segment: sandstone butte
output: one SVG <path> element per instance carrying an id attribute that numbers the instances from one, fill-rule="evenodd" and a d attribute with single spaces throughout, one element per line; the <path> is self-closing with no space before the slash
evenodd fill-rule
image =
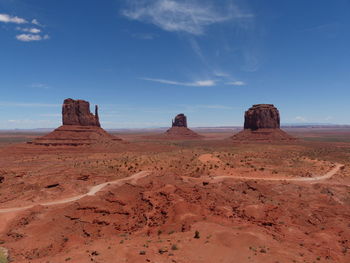
<path id="1" fill-rule="evenodd" d="M 109 134 L 103 129 L 101 127 L 98 114 L 98 105 L 95 106 L 95 114 L 90 113 L 90 106 L 89 102 L 82 100 L 74 100 L 69 98 L 64 100 L 62 107 L 62 124 L 64 124 L 52 132 L 42 137 L 36 139 L 29 143 L 34 145 L 57 146 L 77 146 L 107 143 L 113 141 L 121 141 L 121 139 Z"/>
<path id="2" fill-rule="evenodd" d="M 280 128 L 280 115 L 278 109 L 272 104 L 255 104 L 245 112 L 244 130 L 236 134 L 231 138 L 237 141 L 292 141 L 296 139 L 294 138 L 282 130 Z"/>
<path id="3" fill-rule="evenodd" d="M 182 113 L 176 116 L 174 120 L 172 120 L 172 127 L 165 132 L 165 137 L 169 139 L 177 139 L 175 140 L 182 139 L 200 139 L 203 137 L 187 127 L 187 117 Z"/>
<path id="4" fill-rule="evenodd" d="M 63 104 L 62 107 L 62 121 L 63 125 L 67 125 L 88 126 L 95 126 L 100 127 L 100 125 L 98 113 L 98 107 L 96 104 L 95 109 L 95 115 L 93 115 L 90 111 L 90 106 L 89 102 L 82 100 L 75 100 L 68 98 L 70 99 L 65 99 Z"/>

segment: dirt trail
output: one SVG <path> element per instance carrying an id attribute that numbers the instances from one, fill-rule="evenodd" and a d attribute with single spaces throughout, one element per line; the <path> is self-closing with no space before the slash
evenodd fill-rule
<path id="1" fill-rule="evenodd" d="M 335 175 L 344 165 L 342 164 L 335 164 L 335 166 L 329 171 L 325 174 L 320 176 L 310 177 L 297 177 L 293 178 L 277 177 L 255 177 L 233 176 L 218 176 L 201 178 L 183 177 L 184 178 L 188 179 L 206 181 L 210 181 L 211 183 L 215 183 L 220 182 L 226 179 L 243 180 L 251 180 L 272 181 L 288 181 L 301 182 L 305 182 L 320 181 L 328 179 Z"/>
<path id="2" fill-rule="evenodd" d="M 27 206 L 21 207 L 8 208 L 0 209 L 0 214 L 7 213 L 16 212 L 26 210 L 38 205 L 46 206 L 50 206 L 69 203 L 72 202 L 79 200 L 87 196 L 94 196 L 104 188 L 107 186 L 114 185 L 122 185 L 127 182 L 129 181 L 134 184 L 141 178 L 145 177 L 151 173 L 147 171 L 141 171 L 141 172 L 134 174 L 131 176 L 125 178 L 119 179 L 113 181 L 107 182 L 91 187 L 89 191 L 85 194 L 80 195 L 68 198 L 57 200 L 55 201 L 39 203 Z"/>
<path id="3" fill-rule="evenodd" d="M 147 171 L 142 171 L 129 177 L 116 180 L 115 181 L 107 182 L 91 187 L 89 191 L 85 194 L 80 195 L 64 199 L 48 202 L 39 203 L 35 204 L 29 206 L 21 207 L 8 208 L 0 209 L 0 214 L 7 213 L 16 212 L 26 210 L 38 205 L 46 206 L 50 206 L 68 203 L 76 201 L 81 199 L 87 196 L 94 196 L 104 188 L 110 185 L 117 185 L 119 186 L 129 181 L 134 184 L 136 183 L 138 179 L 148 176 L 151 173 Z M 336 164 L 332 169 L 325 174 L 320 176 L 310 177 L 285 178 L 277 177 L 267 178 L 255 177 L 233 176 L 224 176 L 206 177 L 196 178 L 183 176 L 183 178 L 198 181 L 209 181 L 212 183 L 217 183 L 222 181 L 226 179 L 245 180 L 251 180 L 274 181 L 283 181 L 306 182 L 319 181 L 328 179 L 335 175 L 344 165 L 342 164 Z"/>

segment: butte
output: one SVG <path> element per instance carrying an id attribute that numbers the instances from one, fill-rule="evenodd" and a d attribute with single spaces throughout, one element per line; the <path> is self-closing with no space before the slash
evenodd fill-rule
<path id="1" fill-rule="evenodd" d="M 82 100 L 74 100 L 69 98 L 64 100 L 62 107 L 62 124 L 64 124 L 52 132 L 42 137 L 36 139 L 29 143 L 34 145 L 57 146 L 78 146 L 89 145 L 112 142 L 115 141 L 121 141 L 121 139 L 112 135 L 111 135 L 101 128 L 98 113 L 98 105 L 95 106 L 95 114 L 90 113 L 90 106 L 89 102 Z"/>
<path id="2" fill-rule="evenodd" d="M 200 139 L 204 136 L 202 136 L 193 131 L 187 127 L 187 117 L 183 114 L 181 113 L 176 116 L 174 120 L 172 120 L 172 127 L 165 132 L 164 136 L 170 139 Z"/>
<path id="3" fill-rule="evenodd" d="M 280 115 L 278 109 L 272 104 L 256 104 L 246 111 L 245 114 L 244 130 L 235 135 L 231 138 L 235 141 L 292 141 L 296 139 L 280 129 Z"/>

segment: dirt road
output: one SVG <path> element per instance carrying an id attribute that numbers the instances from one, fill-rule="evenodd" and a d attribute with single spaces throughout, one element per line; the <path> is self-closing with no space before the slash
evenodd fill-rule
<path id="1" fill-rule="evenodd" d="M 132 175 L 132 176 L 112 181 L 103 183 L 92 187 L 90 189 L 86 194 L 78 195 L 73 197 L 57 200 L 55 201 L 39 203 L 28 206 L 20 207 L 8 208 L 0 209 L 0 214 L 3 213 L 8 213 L 21 211 L 26 210 L 38 205 L 46 206 L 50 206 L 69 203 L 72 202 L 79 200 L 87 196 L 93 196 L 95 195 L 107 186 L 114 185 L 119 185 L 119 186 L 127 182 L 130 182 L 134 184 L 141 178 L 146 177 L 151 172 L 146 171 L 142 171 L 140 172 Z"/>
<path id="2" fill-rule="evenodd" d="M 37 205 L 48 206 L 70 203 L 81 199 L 87 196 L 93 196 L 104 189 L 106 187 L 112 185 L 116 185 L 120 186 L 127 182 L 134 184 L 141 178 L 148 176 L 151 173 L 147 171 L 142 171 L 131 176 L 113 181 L 107 182 L 91 187 L 89 191 L 85 194 L 80 195 L 72 197 L 49 202 L 38 203 L 29 206 L 21 207 L 8 208 L 0 209 L 0 214 L 7 213 L 16 212 L 26 210 L 31 208 Z M 184 179 L 199 181 L 209 181 L 212 183 L 217 183 L 222 181 L 226 179 L 241 180 L 252 180 L 275 181 L 284 181 L 305 182 L 309 182 L 320 181 L 328 179 L 335 175 L 344 165 L 342 164 L 336 164 L 332 169 L 325 174 L 320 176 L 310 177 L 285 178 L 277 177 L 268 178 L 254 177 L 232 176 L 225 176 L 205 177 L 197 178 L 187 177 L 183 176 Z"/>
<path id="3" fill-rule="evenodd" d="M 336 174 L 344 165 L 342 164 L 336 164 L 332 169 L 325 174 L 323 175 L 311 177 L 296 177 L 292 178 L 276 177 L 256 177 L 234 176 L 222 176 L 204 177 L 198 178 L 186 177 L 182 177 L 184 178 L 199 181 L 197 180 L 204 181 L 210 181 L 211 183 L 215 183 L 220 182 L 226 179 L 238 180 L 242 180 L 269 181 L 284 181 L 305 182 L 312 182 L 325 180 L 330 178 Z"/>

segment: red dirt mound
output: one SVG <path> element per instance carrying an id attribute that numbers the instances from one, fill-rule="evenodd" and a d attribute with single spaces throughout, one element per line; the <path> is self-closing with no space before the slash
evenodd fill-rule
<path id="1" fill-rule="evenodd" d="M 199 140 L 203 138 L 204 136 L 198 134 L 190 129 L 186 127 L 173 127 L 169 129 L 165 132 L 166 133 L 155 135 L 150 136 L 146 136 L 143 138 L 158 140 Z"/>
<path id="2" fill-rule="evenodd" d="M 63 125 L 56 129 L 52 132 L 42 137 L 36 139 L 28 143 L 36 145 L 57 146 L 77 146 L 97 144 L 98 143 L 112 141 L 121 141 L 121 139 L 112 135 L 111 135 L 101 128 L 96 126 L 85 126 L 67 125 Z"/>
<path id="3" fill-rule="evenodd" d="M 204 138 L 204 136 L 200 135 L 197 133 L 186 127 L 176 127 L 176 126 L 167 130 L 165 133 L 148 136 L 143 136 L 142 138 L 146 139 L 157 140 L 200 140 Z"/>
<path id="4" fill-rule="evenodd" d="M 202 136 L 193 131 L 186 127 L 172 127 L 166 131 L 165 135 L 169 137 L 180 138 L 189 138 L 198 139 L 202 138 Z"/>
<path id="5" fill-rule="evenodd" d="M 296 139 L 288 134 L 284 131 L 280 129 L 260 129 L 254 130 L 248 129 L 244 129 L 244 130 L 233 136 L 231 138 L 236 141 L 295 141 Z"/>

